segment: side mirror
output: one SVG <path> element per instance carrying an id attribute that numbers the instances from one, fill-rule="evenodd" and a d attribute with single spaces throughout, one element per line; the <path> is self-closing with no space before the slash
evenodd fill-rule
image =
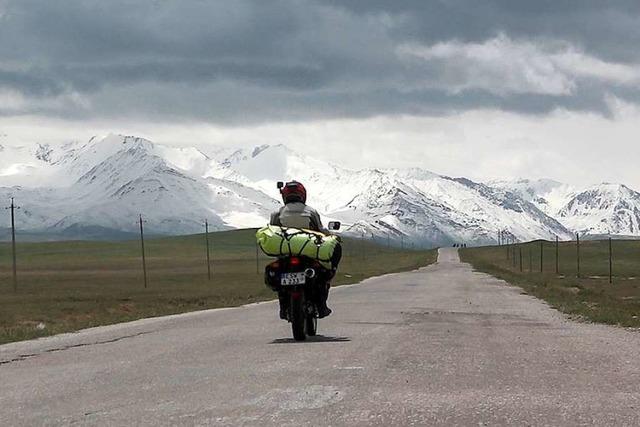
<path id="1" fill-rule="evenodd" d="M 328 229 L 331 230 L 335 231 L 339 230 L 341 226 L 341 222 L 339 221 L 332 221 L 328 223 Z"/>
<path id="2" fill-rule="evenodd" d="M 278 189 L 282 189 L 284 187 L 284 183 L 282 181 L 278 181 L 277 183 L 277 187 Z"/>

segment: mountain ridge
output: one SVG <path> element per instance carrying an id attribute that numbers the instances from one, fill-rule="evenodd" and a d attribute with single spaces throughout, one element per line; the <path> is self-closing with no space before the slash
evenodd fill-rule
<path id="1" fill-rule="evenodd" d="M 55 147 L 41 144 L 33 147 L 8 148 L 3 144 L 0 166 L 0 197 L 17 196 L 25 207 L 20 223 L 23 230 L 60 234 L 67 230 L 117 230 L 124 233 L 133 233 L 138 212 L 145 214 L 148 230 L 158 234 L 182 234 L 200 231 L 206 217 L 214 229 L 257 227 L 267 222 L 269 213 L 281 206 L 275 183 L 279 180 L 298 179 L 308 188 L 309 204 L 319 209 L 325 220 L 336 219 L 345 222 L 345 232 L 422 244 L 447 244 L 458 242 L 473 244 L 496 243 L 500 229 L 520 240 L 570 238 L 576 231 L 584 234 L 608 232 L 640 235 L 640 194 L 621 184 L 622 192 L 609 191 L 604 185 L 582 190 L 551 180 L 526 180 L 475 182 L 463 177 L 451 178 L 420 168 L 370 168 L 354 170 L 296 152 L 284 145 L 259 144 L 252 148 L 201 150 L 195 147 L 174 147 L 161 145 L 140 137 L 111 134 L 94 138 L 84 143 L 71 143 Z"/>

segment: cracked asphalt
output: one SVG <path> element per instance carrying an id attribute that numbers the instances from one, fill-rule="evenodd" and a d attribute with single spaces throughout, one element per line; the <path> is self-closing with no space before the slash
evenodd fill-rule
<path id="1" fill-rule="evenodd" d="M 291 341 L 289 325 L 277 318 L 277 304 L 271 303 L 177 315 L 103 327 L 37 340 L 0 346 L 0 425 L 297 425 L 640 425 L 640 333 L 615 327 L 574 322 L 522 291 L 459 262 L 456 250 L 441 249 L 438 263 L 414 272 L 389 275 L 333 290 L 330 301 L 335 314 L 318 323 L 320 336 L 302 344 Z"/>

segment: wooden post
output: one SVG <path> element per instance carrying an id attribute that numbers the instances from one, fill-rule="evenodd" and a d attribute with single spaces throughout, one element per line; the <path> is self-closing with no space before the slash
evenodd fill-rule
<path id="1" fill-rule="evenodd" d="M 577 258 L 577 278 L 580 278 L 580 240 L 579 235 L 580 234 L 576 233 L 576 238 Z"/>
<path id="2" fill-rule="evenodd" d="M 256 240 L 255 247 L 256 265 L 256 274 L 260 274 L 259 267 L 259 250 L 257 241 Z"/>
<path id="3" fill-rule="evenodd" d="M 613 283 L 613 279 L 612 260 L 612 239 L 613 238 L 609 237 L 609 283 L 611 284 Z"/>
<path id="4" fill-rule="evenodd" d="M 12 248 L 12 277 L 13 291 L 17 293 L 17 263 L 16 246 L 15 223 L 15 210 L 21 208 L 14 205 L 14 198 L 11 198 L 11 206 L 5 209 L 10 209 L 11 222 Z"/>
<path id="5" fill-rule="evenodd" d="M 209 233 L 208 220 L 205 219 L 205 231 L 206 251 L 207 271 L 207 275 L 209 282 L 211 279 L 211 273 L 210 258 L 209 237 Z"/>
<path id="6" fill-rule="evenodd" d="M 522 252 L 522 248 L 520 244 L 519 249 L 519 263 L 520 271 L 522 274 L 523 270 L 523 263 Z"/>
<path id="7" fill-rule="evenodd" d="M 556 238 L 556 276 L 560 274 L 560 240 L 557 235 Z"/>
<path id="8" fill-rule="evenodd" d="M 143 219 L 141 213 L 139 216 L 140 234 L 141 240 L 142 260 L 143 268 L 144 284 L 144 288 L 147 288 L 147 275 L 146 262 L 145 249 L 144 242 L 143 223 Z"/>

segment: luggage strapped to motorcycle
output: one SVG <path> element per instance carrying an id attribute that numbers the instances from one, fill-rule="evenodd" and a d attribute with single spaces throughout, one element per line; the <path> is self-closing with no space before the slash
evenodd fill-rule
<path id="1" fill-rule="evenodd" d="M 269 225 L 262 228 L 256 232 L 256 236 L 259 246 L 266 255 L 275 257 L 298 256 L 304 256 L 319 261 L 323 266 L 330 263 L 333 264 L 334 253 L 339 247 L 339 242 L 335 236 L 328 236 L 316 231 L 306 229 L 290 228 L 273 225 Z"/>
<path id="2" fill-rule="evenodd" d="M 319 254 L 320 248 L 321 238 L 318 234 L 300 229 L 293 233 L 288 233 L 284 228 L 282 235 L 283 238 L 280 243 L 280 248 L 279 250 L 280 254 L 283 254 L 282 248 L 286 240 L 289 250 L 289 254 L 293 255 L 290 240 L 294 237 L 298 235 L 305 234 L 309 236 L 313 236 L 316 244 L 316 259 L 319 259 Z M 297 256 L 302 256 L 302 252 L 312 239 L 308 239 L 301 247 L 298 252 Z"/>

